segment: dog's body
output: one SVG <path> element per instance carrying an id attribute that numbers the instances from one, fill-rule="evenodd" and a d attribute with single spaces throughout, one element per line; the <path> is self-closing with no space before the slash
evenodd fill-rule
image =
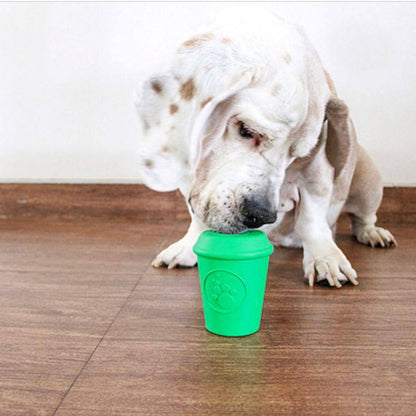
<path id="1" fill-rule="evenodd" d="M 191 249 L 201 232 L 208 228 L 227 233 L 235 233 L 258 227 L 266 232 L 274 244 L 304 248 L 304 274 L 310 284 L 326 280 L 330 285 L 339 287 L 348 280 L 357 285 L 357 274 L 333 239 L 338 216 L 343 210 L 351 214 L 353 232 L 359 243 L 384 246 L 396 245 L 394 237 L 386 230 L 375 226 L 377 210 L 382 198 L 381 178 L 370 158 L 357 143 L 354 128 L 346 106 L 337 96 L 331 79 L 323 68 L 315 51 L 299 28 L 262 11 L 244 10 L 236 14 L 234 10 L 220 16 L 214 27 L 180 45 L 169 72 L 146 81 L 139 96 L 138 107 L 142 128 L 142 176 L 146 185 L 161 192 L 180 188 L 188 204 L 192 220 L 186 235 L 158 255 L 153 263 L 155 267 L 195 266 L 197 260 Z"/>

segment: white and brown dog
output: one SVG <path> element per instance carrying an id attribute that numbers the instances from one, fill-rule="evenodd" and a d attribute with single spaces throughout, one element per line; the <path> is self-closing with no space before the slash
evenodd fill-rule
<path id="1" fill-rule="evenodd" d="M 184 237 L 160 253 L 153 262 L 154 267 L 194 266 L 197 260 L 192 248 L 202 231 L 208 228 L 224 233 L 237 233 L 254 228 L 263 229 L 276 246 L 304 247 L 303 269 L 309 285 L 325 281 L 336 288 L 348 281 L 357 284 L 357 274 L 334 240 L 337 217 L 344 211 L 351 215 L 353 233 L 361 244 L 386 247 L 397 244 L 390 232 L 375 225 L 376 213 L 382 198 L 381 178 L 369 156 L 357 143 L 354 128 L 346 105 L 338 98 L 331 79 L 324 69 L 316 52 L 300 28 L 261 10 L 245 9 L 237 13 L 235 9 L 221 15 L 210 29 L 184 42 L 177 51 L 169 71 L 146 81 L 138 94 L 137 105 L 142 127 L 141 172 L 144 183 L 151 188 L 160 191 L 180 190 L 186 199 L 192 220 L 188 231 Z"/>

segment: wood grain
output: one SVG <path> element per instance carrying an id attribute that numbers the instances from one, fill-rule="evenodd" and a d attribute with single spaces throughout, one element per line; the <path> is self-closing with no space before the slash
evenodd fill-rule
<path id="1" fill-rule="evenodd" d="M 178 204 L 179 200 L 183 204 L 182 211 L 186 210 L 185 203 L 179 199 L 179 192 L 170 192 L 164 193 L 154 192 L 142 185 L 105 184 L 0 184 L 0 218 L 27 219 L 33 219 L 37 218 L 53 220 L 70 221 L 101 219 L 114 220 L 133 220 L 172 221 L 177 219 Z"/>
<path id="2" fill-rule="evenodd" d="M 416 224 L 416 187 L 384 187 L 384 195 L 382 204 L 378 214 L 379 221 L 384 223 L 409 224 Z"/>
<path id="3" fill-rule="evenodd" d="M 136 225 L 97 223 L 23 222 L 2 220 L 0 227 L 0 415 L 51 415 L 54 411 L 87 361 L 138 282 L 170 228 L 166 225 L 162 228 L 148 224 Z"/>
<path id="4" fill-rule="evenodd" d="M 204 325 L 197 269 L 152 269 L 149 265 L 156 252 L 181 237 L 187 228 L 187 222 L 93 221 L 46 221 L 26 218 L 22 220 L 5 219 L 0 223 L 0 416 L 26 415 L 93 416 L 120 415 L 336 415 L 414 415 L 416 391 L 416 243 L 416 227 L 393 224 L 391 229 L 400 243 L 396 249 L 373 249 L 357 244 L 351 236 L 346 218 L 341 219 L 337 241 L 360 274 L 360 286 L 347 286 L 339 290 L 322 287 L 310 288 L 303 283 L 301 250 L 278 248 L 271 257 L 261 328 L 258 333 L 242 338 L 223 338 L 207 332 Z"/>
<path id="5" fill-rule="evenodd" d="M 388 415 L 414 415 L 416 347 L 414 341 L 416 333 L 416 295 L 415 274 L 409 277 L 391 277 L 388 272 L 378 271 L 361 278 L 359 287 L 348 286 L 339 291 L 321 287 L 309 288 L 302 283 L 301 250 L 278 249 L 273 256 L 269 272 L 261 330 L 257 334 L 243 338 L 223 338 L 205 331 L 196 270 L 148 270 L 145 275 L 58 411 L 57 415 L 163 414 L 200 415 L 237 414 L 260 415 Z M 416 232 L 395 227 L 395 231 L 403 247 L 387 251 L 372 249 L 351 242 L 347 235 L 340 235 L 340 242 L 358 269 L 369 252 L 381 258 L 389 252 L 398 254 L 399 264 L 411 273 L 412 262 L 400 256 L 403 249 L 416 251 L 413 243 Z"/>
<path id="6" fill-rule="evenodd" d="M 179 191 L 162 193 L 150 190 L 143 185 L 127 184 L 0 184 L 0 219 L 42 219 L 68 221 L 88 220 L 87 221 L 104 219 L 108 220 L 151 221 L 162 221 L 189 220 L 189 215 L 183 197 Z M 383 223 L 416 224 L 416 187 L 385 187 L 384 192 L 384 199 L 378 214 L 379 221 Z"/>

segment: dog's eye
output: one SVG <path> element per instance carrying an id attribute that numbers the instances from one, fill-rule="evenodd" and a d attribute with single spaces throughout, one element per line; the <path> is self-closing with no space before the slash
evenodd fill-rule
<path id="1" fill-rule="evenodd" d="M 239 125 L 239 132 L 240 136 L 247 139 L 251 139 L 253 138 L 255 133 L 248 128 L 243 122 L 240 122 Z"/>

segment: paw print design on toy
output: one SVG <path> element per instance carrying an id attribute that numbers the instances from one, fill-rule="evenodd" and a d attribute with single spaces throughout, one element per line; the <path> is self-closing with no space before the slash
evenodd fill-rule
<path id="1" fill-rule="evenodd" d="M 213 271 L 205 277 L 205 292 L 206 298 L 211 306 L 215 309 L 221 312 L 231 312 L 239 307 L 245 299 L 246 293 L 246 287 L 240 278 L 232 273 L 225 271 Z"/>

